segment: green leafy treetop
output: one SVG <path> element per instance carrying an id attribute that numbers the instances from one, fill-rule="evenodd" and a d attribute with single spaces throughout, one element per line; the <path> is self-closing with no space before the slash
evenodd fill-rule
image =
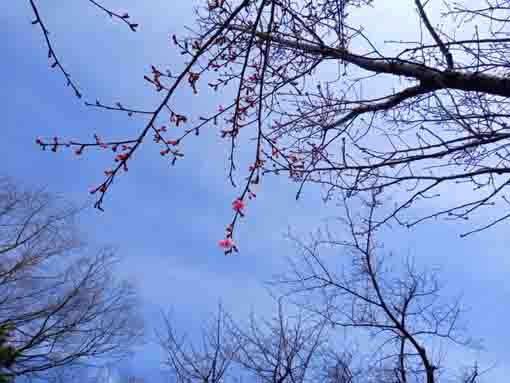
<path id="1" fill-rule="evenodd" d="M 16 355 L 16 350 L 11 346 L 7 344 L 8 342 L 9 330 L 4 326 L 0 328 L 0 383 L 8 383 L 13 381 L 13 376 L 8 372 L 10 368 L 14 363 Z"/>

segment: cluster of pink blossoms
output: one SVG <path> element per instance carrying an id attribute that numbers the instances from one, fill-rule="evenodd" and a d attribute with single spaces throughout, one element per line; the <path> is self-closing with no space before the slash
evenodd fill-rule
<path id="1" fill-rule="evenodd" d="M 219 241 L 219 245 L 222 249 L 226 250 L 230 250 L 235 246 L 234 242 L 231 238 L 227 238 Z"/>
<path id="2" fill-rule="evenodd" d="M 227 226 L 227 236 L 223 239 L 218 242 L 218 245 L 224 250 L 226 254 L 230 253 L 233 250 L 237 251 L 236 246 L 232 238 L 232 234 L 233 228 L 231 224 Z M 242 217 L 244 214 L 243 210 L 245 207 L 245 202 L 240 198 L 236 198 L 232 203 L 232 209 L 238 214 Z"/>
<path id="3" fill-rule="evenodd" d="M 232 202 L 232 209 L 238 213 L 242 216 L 243 216 L 243 214 L 242 210 L 244 209 L 245 205 L 242 199 L 237 199 Z"/>

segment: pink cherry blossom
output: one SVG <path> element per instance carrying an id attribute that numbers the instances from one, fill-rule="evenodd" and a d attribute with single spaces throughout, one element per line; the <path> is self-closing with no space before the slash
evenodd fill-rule
<path id="1" fill-rule="evenodd" d="M 234 243 L 232 239 L 230 238 L 226 238 L 219 241 L 218 244 L 222 249 L 229 250 L 233 248 L 234 247 Z"/>
<path id="2" fill-rule="evenodd" d="M 232 206 L 233 210 L 239 213 L 241 213 L 243 208 L 245 207 L 245 205 L 241 198 L 240 200 L 239 198 L 232 202 Z"/>

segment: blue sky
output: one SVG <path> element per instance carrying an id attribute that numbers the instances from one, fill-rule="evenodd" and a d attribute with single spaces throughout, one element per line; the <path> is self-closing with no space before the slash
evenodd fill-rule
<path id="1" fill-rule="evenodd" d="M 248 219 L 240 225 L 237 233 L 242 251 L 238 257 L 224 257 L 216 244 L 231 216 L 230 203 L 238 194 L 226 180 L 226 154 L 228 147 L 213 130 L 185 144 L 186 158 L 172 169 L 162 160 L 156 147 L 146 147 L 132 163 L 128 174 L 120 178 L 106 202 L 104 214 L 88 208 L 81 218 L 84 235 L 93 243 L 115 245 L 123 259 L 118 275 L 138 281 L 149 334 L 159 310 L 172 308 L 177 322 L 196 327 L 208 313 L 214 311 L 219 300 L 237 317 L 242 317 L 252 309 L 259 313 L 270 313 L 274 306 L 261 283 L 284 269 L 284 258 L 292 253 L 292 246 L 283 238 L 289 227 L 298 233 L 306 233 L 341 211 L 333 204 L 323 206 L 318 189 L 309 188 L 299 202 L 294 201 L 295 186 L 282 179 L 267 178 L 258 191 L 258 199 L 248 206 Z M 60 73 L 50 70 L 40 31 L 30 24 L 32 17 L 28 0 L 0 4 L 0 47 L 3 59 L 0 63 L 0 100 L 4 122 L 0 153 L 4 172 L 32 185 L 47 185 L 48 189 L 78 203 L 92 202 L 86 190 L 102 179 L 102 171 L 112 165 L 109 158 L 89 152 L 77 159 L 71 152 L 56 154 L 40 151 L 34 143 L 35 136 L 79 138 L 91 138 L 94 133 L 115 137 L 134 134 L 144 123 L 121 115 L 86 108 L 66 87 Z M 183 25 L 192 23 L 191 7 L 196 1 L 112 1 L 104 2 L 114 9 L 126 9 L 140 26 L 139 32 L 133 33 L 83 2 L 41 2 L 40 8 L 63 63 L 81 87 L 87 100 L 99 99 L 107 104 L 120 101 L 125 105 L 153 107 L 158 98 L 143 79 L 151 64 L 168 65 L 177 70 L 182 60 L 168 44 L 168 34 L 183 31 Z M 453 292 L 463 292 L 465 304 L 472 309 L 466 316 L 473 336 L 484 339 L 487 352 L 474 354 L 484 365 L 497 364 L 486 376 L 487 381 L 503 382 L 503 377 L 510 376 L 510 335 L 505 318 L 510 317 L 510 285 L 507 280 L 510 270 L 506 224 L 468 239 L 458 239 L 462 228 L 452 224 L 427 224 L 404 235 L 398 228 L 384 236 L 385 246 L 398 253 L 414 255 L 419 264 L 441 268 L 441 275 Z M 121 368 L 154 381 L 162 381 L 156 371 L 160 358 L 156 347 L 148 345 Z M 224 98 L 210 99 L 181 94 L 175 104 L 190 114 L 214 109 Z M 403 17 L 401 25 L 385 26 L 387 35 L 412 27 L 412 19 Z M 453 350 L 454 357 L 460 364 L 469 364 L 468 354 Z M 380 5 L 405 16 L 407 9 L 394 9 L 387 0 Z"/>

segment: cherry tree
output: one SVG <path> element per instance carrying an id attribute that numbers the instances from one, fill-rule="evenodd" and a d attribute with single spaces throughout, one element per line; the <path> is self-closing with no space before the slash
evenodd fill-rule
<path id="1" fill-rule="evenodd" d="M 383 42 L 376 40 L 377 26 L 363 12 L 379 5 L 371 0 L 205 0 L 196 10 L 196 23 L 184 34 L 169 36 L 174 54 L 186 56 L 187 63 L 178 70 L 153 66 L 144 78 L 161 96 L 160 102 L 148 111 L 118 103 L 86 102 L 86 106 L 140 117 L 143 121 L 135 135 L 128 137 L 81 137 L 76 139 L 38 137 L 36 142 L 43 149 L 55 152 L 70 150 L 77 156 L 92 155 L 92 150 L 110 150 L 113 156 L 101 182 L 89 191 L 98 197 L 94 206 L 103 210 L 106 194 L 113 193 L 115 180 L 128 170 L 140 150 L 152 141 L 157 157 L 174 164 L 183 157 L 190 141 L 204 129 L 216 129 L 230 147 L 228 176 L 233 186 L 243 182 L 232 204 L 233 216 L 219 245 L 228 254 L 238 250 L 234 238 L 236 224 L 245 214 L 245 203 L 257 196 L 253 187 L 269 175 L 284 176 L 296 184 L 296 199 L 308 184 L 321 185 L 326 200 L 344 192 L 349 197 L 359 194 L 381 193 L 391 199 L 376 220 L 374 229 L 387 222 L 410 227 L 429 219 L 442 217 L 461 221 L 491 208 L 489 218 L 480 225 L 467 228 L 463 236 L 488 228 L 508 218 L 506 190 L 509 170 L 507 145 L 510 134 L 507 123 L 510 88 L 508 56 L 510 39 L 506 32 L 510 4 L 505 0 L 424 2 L 413 0 L 415 28 L 409 36 L 395 36 L 393 41 Z M 227 89 L 234 95 L 228 105 L 218 105 L 212 115 L 193 115 L 175 106 L 175 99 L 181 92 L 202 93 Z M 53 47 L 37 1 L 30 0 L 35 18 L 33 24 L 42 30 L 51 66 L 60 71 L 77 96 L 82 96 Z M 128 13 L 108 10 L 98 2 L 89 0 L 91 5 L 136 32 L 138 26 Z M 453 193 L 455 198 L 438 203 L 425 211 L 411 208 L 421 202 Z M 252 153 L 248 169 L 239 166 L 239 153 Z M 399 22 L 391 14 L 384 14 L 385 23 Z"/>

